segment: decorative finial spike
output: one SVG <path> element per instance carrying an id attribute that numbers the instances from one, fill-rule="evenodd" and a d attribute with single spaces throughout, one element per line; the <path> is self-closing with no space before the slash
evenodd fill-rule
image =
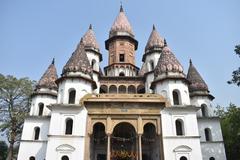
<path id="1" fill-rule="evenodd" d="M 54 66 L 55 62 L 55 58 L 54 57 L 51 64 L 53 64 Z"/>
<path id="2" fill-rule="evenodd" d="M 192 61 L 190 57 L 189 63 L 192 64 Z"/>
<path id="3" fill-rule="evenodd" d="M 92 28 L 92 24 L 90 24 L 89 27 L 90 31 Z"/>
<path id="4" fill-rule="evenodd" d="M 155 30 L 156 29 L 154 23 L 153 26 L 153 30 Z"/>
<path id="5" fill-rule="evenodd" d="M 119 3 L 121 3 L 120 8 L 120 12 L 125 12 L 123 10 L 122 1 Z"/>
<path id="6" fill-rule="evenodd" d="M 167 42 L 165 38 L 164 39 L 164 46 L 167 46 Z"/>

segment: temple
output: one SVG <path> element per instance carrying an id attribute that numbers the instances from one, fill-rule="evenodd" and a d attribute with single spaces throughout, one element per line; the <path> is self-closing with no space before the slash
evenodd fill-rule
<path id="1" fill-rule="evenodd" d="M 105 43 L 105 48 L 108 52 L 108 65 L 101 70 L 100 64 L 102 56 L 92 25 L 88 29 L 73 52 L 63 68 L 60 76 L 57 76 L 54 59 L 39 81 L 31 97 L 31 109 L 29 115 L 25 120 L 19 149 L 18 160 L 226 160 L 225 151 L 219 119 L 214 113 L 214 109 L 211 104 L 214 97 L 210 94 L 208 86 L 199 73 L 190 59 L 188 74 L 184 73 L 183 67 L 163 37 L 161 37 L 154 24 L 143 54 L 141 67 L 136 66 L 136 61 L 138 45 L 133 29 L 126 15 L 122 6 L 109 32 L 109 36 Z"/>

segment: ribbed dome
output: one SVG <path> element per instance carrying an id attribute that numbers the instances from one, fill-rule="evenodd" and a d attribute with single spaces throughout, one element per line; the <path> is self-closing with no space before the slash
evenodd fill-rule
<path id="1" fill-rule="evenodd" d="M 153 28 L 149 38 L 147 44 L 145 48 L 145 51 L 155 48 L 160 48 L 164 47 L 164 40 L 159 34 L 156 29 L 154 25 L 153 24 Z"/>
<path id="2" fill-rule="evenodd" d="M 110 31 L 109 38 L 110 38 L 116 35 L 128 35 L 132 37 L 134 37 L 134 32 L 133 34 L 132 28 L 123 10 L 122 6 L 121 6 L 119 14 L 116 18 L 112 26 Z"/>
<path id="3" fill-rule="evenodd" d="M 158 61 L 158 63 L 154 71 L 155 78 L 160 75 L 164 73 L 170 72 L 175 73 L 181 73 L 179 74 L 183 75 L 183 68 L 182 66 L 171 51 L 169 47 L 167 47 L 167 46 L 163 48 L 161 55 Z"/>
<path id="4" fill-rule="evenodd" d="M 83 37 L 83 43 L 85 47 L 88 47 L 96 49 L 97 51 L 101 50 L 99 48 L 99 44 L 97 42 L 95 34 L 92 28 L 92 25 L 90 25 L 88 30 Z"/>
<path id="5" fill-rule="evenodd" d="M 38 88 L 42 88 L 55 89 L 56 91 L 57 87 L 57 86 L 55 82 L 57 79 L 58 78 L 56 69 L 54 63 L 54 58 L 52 62 L 49 66 L 39 81 L 36 87 Z"/>
<path id="6" fill-rule="evenodd" d="M 83 40 L 81 38 L 81 40 L 77 47 L 75 51 L 70 58 L 64 67 L 62 73 L 63 74 L 70 72 L 81 72 L 85 74 L 92 75 L 92 68 L 90 64 L 84 48 Z"/>
<path id="7" fill-rule="evenodd" d="M 190 65 L 188 71 L 187 78 L 190 82 L 189 89 L 190 92 L 195 91 L 208 91 L 208 87 L 204 80 L 203 80 L 201 76 L 197 70 L 192 63 L 191 59 L 190 61 Z"/>

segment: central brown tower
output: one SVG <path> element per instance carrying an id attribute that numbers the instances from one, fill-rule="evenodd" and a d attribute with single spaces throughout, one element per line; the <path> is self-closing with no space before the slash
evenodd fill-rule
<path id="1" fill-rule="evenodd" d="M 119 14 L 115 20 L 111 28 L 109 35 L 109 39 L 105 41 L 105 46 L 106 48 L 109 52 L 109 57 L 108 66 L 104 68 L 106 76 L 136 76 L 138 73 L 139 68 L 135 66 L 135 50 L 137 50 L 138 43 L 134 38 L 134 34 L 132 30 L 132 28 L 123 10 L 122 6 L 121 5 Z"/>

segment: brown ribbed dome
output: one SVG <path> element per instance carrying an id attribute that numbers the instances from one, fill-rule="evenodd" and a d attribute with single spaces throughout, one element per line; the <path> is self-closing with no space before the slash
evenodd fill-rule
<path id="1" fill-rule="evenodd" d="M 62 74 L 64 74 L 70 72 L 81 72 L 85 74 L 92 75 L 92 68 L 90 64 L 84 48 L 83 40 L 81 38 L 81 40 L 76 49 L 64 67 L 63 70 Z"/>
<path id="2" fill-rule="evenodd" d="M 182 66 L 176 58 L 169 48 L 169 46 L 168 48 L 167 46 L 163 48 L 161 55 L 158 61 L 158 63 L 154 71 L 155 78 L 159 75 L 163 74 L 164 73 L 170 72 L 175 73 L 181 73 L 179 74 L 183 75 L 183 68 Z"/>
<path id="3" fill-rule="evenodd" d="M 208 87 L 204 80 L 203 80 L 201 76 L 197 70 L 192 63 L 191 59 L 190 61 L 190 65 L 188 71 L 187 78 L 190 82 L 189 89 L 190 92 L 195 91 L 208 91 Z"/>
<path id="4" fill-rule="evenodd" d="M 159 34 L 156 29 L 154 25 L 153 24 L 153 28 L 149 38 L 147 44 L 145 48 L 145 51 L 150 50 L 154 48 L 160 48 L 164 47 L 164 40 Z"/>
<path id="5" fill-rule="evenodd" d="M 83 37 L 83 43 L 85 47 L 88 47 L 96 49 L 98 51 L 100 50 L 99 45 L 97 42 L 95 34 L 92 28 L 92 25 L 90 25 L 88 30 Z"/>
<path id="6" fill-rule="evenodd" d="M 110 31 L 109 38 L 110 38 L 116 35 L 128 35 L 132 37 L 134 37 L 134 34 L 131 26 L 123 10 L 122 6 L 121 6 L 119 14 L 116 18 L 112 26 Z"/>
<path id="7" fill-rule="evenodd" d="M 56 91 L 57 87 L 57 86 L 55 82 L 57 79 L 58 78 L 56 69 L 54 63 L 54 58 L 52 62 L 49 66 L 39 81 L 36 87 L 38 88 L 42 88 L 55 89 Z"/>

